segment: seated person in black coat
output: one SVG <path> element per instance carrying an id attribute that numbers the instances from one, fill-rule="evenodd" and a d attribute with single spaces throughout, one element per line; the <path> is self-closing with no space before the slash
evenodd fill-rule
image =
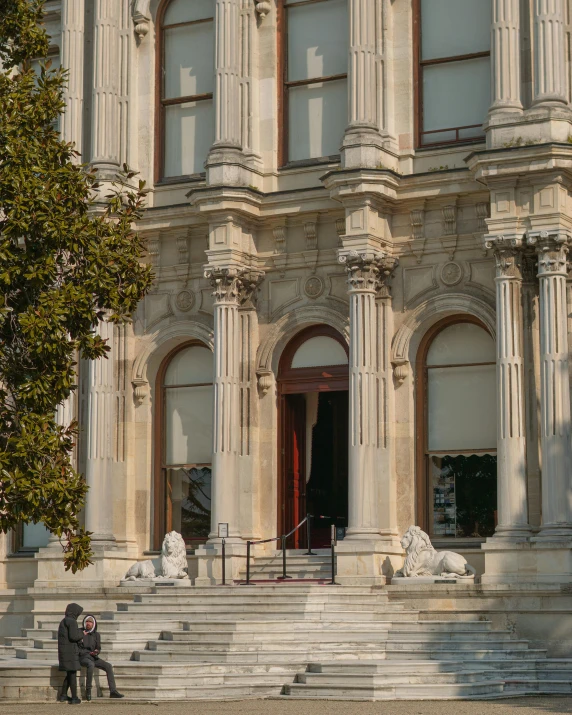
<path id="1" fill-rule="evenodd" d="M 67 672 L 59 698 L 60 702 L 68 702 L 72 704 L 78 704 L 82 701 L 77 697 L 77 672 L 80 668 L 78 643 L 82 640 L 83 635 L 78 626 L 77 619 L 84 609 L 77 604 L 71 603 L 66 608 L 64 619 L 60 622 L 57 635 L 58 647 L 59 670 Z M 71 697 L 67 696 L 68 689 L 71 689 Z"/>
<path id="2" fill-rule="evenodd" d="M 86 615 L 83 621 L 83 638 L 79 645 L 79 663 L 87 669 L 86 678 L 86 699 L 90 702 L 94 668 L 97 668 L 106 672 L 111 698 L 123 698 L 124 696 L 117 691 L 112 665 L 98 657 L 101 650 L 101 639 L 100 635 L 97 631 L 97 623 L 94 615 Z"/>

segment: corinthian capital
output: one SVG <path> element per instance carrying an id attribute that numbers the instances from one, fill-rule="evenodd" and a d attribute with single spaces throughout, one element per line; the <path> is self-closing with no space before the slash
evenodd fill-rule
<path id="1" fill-rule="evenodd" d="M 485 248 L 493 251 L 496 263 L 497 274 L 497 278 L 509 278 L 522 279 L 524 237 L 520 234 L 514 234 L 492 235 L 485 235 L 484 240 Z"/>
<path id="2" fill-rule="evenodd" d="M 348 273 L 348 283 L 350 291 L 363 291 L 378 292 L 382 287 L 397 265 L 397 259 L 383 252 L 372 251 L 364 252 L 350 251 L 340 253 L 338 259 L 341 264 L 345 265 Z"/>
<path id="3" fill-rule="evenodd" d="M 207 267 L 204 274 L 210 281 L 213 288 L 213 294 L 216 302 L 236 303 L 240 306 L 245 306 L 253 303 L 256 292 L 264 276 L 264 272 L 245 268 L 233 267 L 229 268 Z"/>
<path id="4" fill-rule="evenodd" d="M 538 277 L 549 275 L 567 275 L 570 238 L 568 234 L 564 231 L 555 230 L 553 231 L 543 231 L 529 232 L 528 237 L 528 243 L 535 248 L 538 258 Z"/>

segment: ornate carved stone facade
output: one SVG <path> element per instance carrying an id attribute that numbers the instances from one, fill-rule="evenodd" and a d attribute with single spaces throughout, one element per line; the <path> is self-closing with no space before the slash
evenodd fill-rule
<path id="1" fill-rule="evenodd" d="M 168 527 L 167 491 L 159 491 L 168 470 L 180 466 L 163 459 L 165 374 L 174 356 L 188 346 L 212 350 L 212 461 L 198 460 L 193 468 L 212 469 L 210 531 L 189 555 L 190 573 L 198 584 L 220 578 L 219 523 L 229 524 L 229 567 L 238 575 L 247 540 L 273 538 L 282 527 L 284 412 L 281 411 L 289 345 L 306 329 L 325 329 L 318 338 L 336 336 L 347 351 L 347 536 L 338 546 L 338 576 L 343 583 L 384 584 L 403 563 L 399 537 L 412 522 L 421 525 L 441 548 L 458 536 L 433 529 L 450 504 L 440 508 L 438 479 L 445 480 L 442 460 L 479 456 L 495 459 L 498 503 L 487 506 L 490 529 L 486 534 L 476 518 L 455 549 L 469 555 L 484 583 L 568 583 L 572 574 L 569 249 L 572 237 L 572 109 L 565 79 L 571 72 L 566 54 L 566 1 L 491 0 L 492 103 L 488 115 L 477 118 L 482 134 L 470 141 L 435 142 L 419 149 L 413 4 L 408 0 L 347 0 L 348 70 L 332 81 L 347 81 L 349 112 L 338 153 L 301 162 L 281 162 L 280 13 L 285 12 L 275 1 L 216 0 L 212 146 L 205 147 L 205 172 L 162 180 L 155 171 L 161 141 L 156 124 L 158 22 L 166 3 L 145 0 L 98 0 L 81 13 L 84 0 L 49 0 L 47 26 L 64 63 L 71 68 L 62 128 L 66 140 L 76 142 L 85 160 L 110 178 L 125 160 L 150 183 L 149 206 L 138 226 L 157 279 L 120 342 L 101 326 L 113 343 L 112 358 L 103 366 L 81 365 L 77 407 L 82 429 L 77 462 L 92 487 L 84 519 L 100 544 L 97 564 L 83 576 L 88 587 L 113 586 L 133 560 L 160 543 Z M 478 363 L 479 371 L 496 370 L 494 406 L 487 421 L 497 425 L 496 444 L 466 450 L 429 449 L 430 336 L 459 323 L 477 327 L 496 344 L 496 356 Z M 10 537 L 1 540 L 0 579 L 5 588 L 70 583 L 53 548 L 41 549 L 34 560 L 13 553 Z M 334 351 L 314 366 L 316 393 L 334 372 L 328 364 Z"/>

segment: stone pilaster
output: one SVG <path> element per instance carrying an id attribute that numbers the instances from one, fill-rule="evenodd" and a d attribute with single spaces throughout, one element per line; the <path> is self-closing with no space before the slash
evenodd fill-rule
<path id="1" fill-rule="evenodd" d="M 380 165 L 384 142 L 388 137 L 386 122 L 387 113 L 386 102 L 387 91 L 386 82 L 387 75 L 385 45 L 385 2 L 381 0 L 349 0 L 349 55 L 348 76 L 349 120 L 342 146 L 344 168 L 366 167 L 375 169 Z M 388 161 L 386 156 L 384 163 Z"/>
<path id="2" fill-rule="evenodd" d="M 239 105 L 240 41 L 239 22 L 240 0 L 216 0 L 215 30 L 216 34 L 215 63 L 215 140 L 214 147 L 236 149 L 241 149 L 240 132 L 240 115 L 236 110 Z"/>
<path id="3" fill-rule="evenodd" d="M 376 298 L 386 279 L 394 268 L 396 261 L 381 251 L 362 253 L 342 251 L 338 260 L 347 267 L 350 302 L 350 357 L 349 484 L 348 539 L 380 538 L 381 528 L 392 531 L 395 526 L 395 516 L 386 515 L 384 524 L 380 523 L 380 504 L 384 504 L 384 511 L 391 502 L 395 507 L 395 498 L 386 487 L 390 473 L 390 464 L 386 458 L 389 452 L 389 442 L 387 432 L 387 397 L 391 372 L 382 347 L 386 341 L 384 330 L 387 317 L 384 304 L 378 304 Z M 385 493 L 381 494 L 382 483 L 386 485 Z"/>
<path id="4" fill-rule="evenodd" d="M 567 104 L 566 77 L 565 24 L 565 0 L 533 0 L 534 52 L 534 84 L 533 105 L 540 105 Z"/>
<path id="5" fill-rule="evenodd" d="M 214 423 L 213 468 L 211 502 L 211 528 L 210 541 L 217 541 L 218 523 L 229 523 L 229 542 L 240 542 L 238 481 L 239 469 L 238 459 L 241 447 L 240 432 L 240 326 L 239 307 L 253 295 L 263 274 L 239 269 L 207 268 L 205 274 L 212 282 L 215 297 L 214 310 Z"/>
<path id="6" fill-rule="evenodd" d="M 85 475 L 89 490 L 86 501 L 85 514 L 85 528 L 92 533 L 92 543 L 95 548 L 108 548 L 116 543 L 113 531 L 113 461 L 114 397 L 115 387 L 114 378 L 115 356 L 114 325 L 105 320 L 99 323 L 97 333 L 111 349 L 104 358 L 85 362 L 87 402 L 84 438 L 87 442 Z"/>
<path id="7" fill-rule="evenodd" d="M 497 455 L 498 523 L 494 538 L 525 540 L 530 534 L 528 515 L 526 458 L 526 430 L 524 400 L 523 322 L 522 305 L 522 237 L 507 238 L 502 236 L 485 241 L 487 248 L 493 248 L 496 261 L 497 351 Z"/>
<path id="8" fill-rule="evenodd" d="M 85 21 L 85 4 L 76 0 L 62 0 L 61 65 L 69 71 L 68 80 L 64 90 L 64 96 L 66 108 L 60 117 L 60 129 L 62 137 L 66 142 L 73 142 L 80 153 L 83 149 L 83 117 L 84 95 L 84 43 Z"/>
<path id="9" fill-rule="evenodd" d="M 100 178 L 112 178 L 118 169 L 120 164 L 119 100 L 120 88 L 119 66 L 120 62 L 120 3 L 116 0 L 93 0 L 94 23 L 93 44 L 93 82 L 92 99 L 91 164 L 100 170 Z"/>
<path id="10" fill-rule="evenodd" d="M 567 258 L 568 248 L 566 235 L 557 231 L 551 232 L 529 232 L 528 242 L 536 247 L 538 262 L 540 317 L 541 403 L 542 491 L 542 523 L 538 539 L 551 540 L 572 537 L 571 473 L 572 467 L 571 424 L 568 353 L 566 284 L 568 263 Z"/>
<path id="11" fill-rule="evenodd" d="M 490 114 L 522 111 L 521 95 L 520 46 L 520 0 L 493 0 L 492 8 L 491 43 L 492 87 L 492 103 L 490 109 Z"/>

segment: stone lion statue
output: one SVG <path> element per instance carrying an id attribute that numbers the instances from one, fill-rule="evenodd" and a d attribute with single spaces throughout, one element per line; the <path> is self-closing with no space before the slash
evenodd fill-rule
<path id="1" fill-rule="evenodd" d="M 188 567 L 185 543 L 182 536 L 174 530 L 165 535 L 162 545 L 160 564 L 160 573 L 156 573 L 153 561 L 149 560 L 135 563 L 128 571 L 124 580 L 133 581 L 140 579 L 184 579 L 188 577 L 187 571 Z"/>
<path id="2" fill-rule="evenodd" d="M 469 578 L 475 576 L 476 572 L 474 568 L 468 564 L 465 558 L 459 554 L 451 551 L 437 551 L 433 548 L 429 536 L 417 526 L 410 526 L 401 540 L 401 545 L 407 554 L 403 567 L 395 573 L 395 577 L 407 577 L 432 576 Z"/>

